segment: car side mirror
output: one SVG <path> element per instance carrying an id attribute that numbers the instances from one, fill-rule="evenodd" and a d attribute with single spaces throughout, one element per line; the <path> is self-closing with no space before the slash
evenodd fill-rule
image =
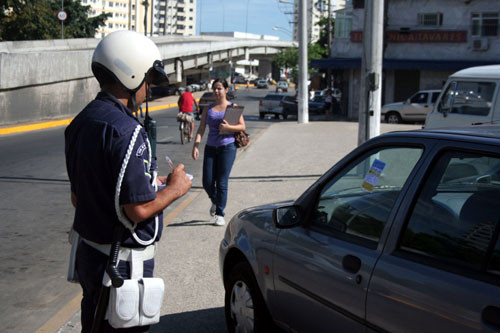
<path id="1" fill-rule="evenodd" d="M 293 205 L 291 206 L 285 206 L 274 209 L 273 214 L 273 220 L 277 228 L 285 229 L 286 228 L 292 228 L 298 226 L 300 223 L 300 212 L 298 206 Z"/>

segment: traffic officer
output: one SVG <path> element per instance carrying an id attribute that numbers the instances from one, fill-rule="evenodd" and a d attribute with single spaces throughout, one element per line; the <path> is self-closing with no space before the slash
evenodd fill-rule
<path id="1" fill-rule="evenodd" d="M 159 241 L 163 224 L 161 220 L 162 210 L 175 200 L 187 193 L 192 184 L 185 172 L 182 164 L 176 167 L 169 176 L 156 176 L 156 161 L 151 158 L 151 149 L 144 128 L 138 128 L 139 122 L 133 114 L 144 101 L 149 83 L 157 84 L 166 79 L 159 49 L 151 40 L 141 34 L 130 31 L 118 31 L 110 34 L 100 41 L 93 54 L 92 61 L 92 71 L 102 88 L 97 97 L 78 114 L 65 131 L 65 149 L 67 170 L 71 184 L 71 199 L 75 209 L 73 229 L 82 237 L 76 256 L 76 272 L 83 291 L 81 310 L 82 333 L 90 331 L 108 257 L 106 252 L 112 242 L 115 227 L 121 223 L 115 205 L 115 194 L 119 193 L 119 208 L 135 228 L 135 234 L 127 229 L 121 241 L 121 247 L 135 249 L 144 247 L 142 240 Z M 144 263 L 143 271 L 144 277 L 153 277 L 154 259 L 148 258 Z M 120 260 L 119 270 L 123 277 L 130 277 L 130 264 Z M 149 327 L 137 327 L 129 329 L 120 329 L 120 332 L 145 332 Z M 136 128 L 139 132 L 131 152 L 128 146 Z M 129 159 L 124 174 L 120 174 L 128 150 Z M 104 331 L 115 331 L 106 321 Z M 115 192 L 119 176 L 121 180 L 120 192 Z M 163 188 L 157 193 L 155 184 Z"/>

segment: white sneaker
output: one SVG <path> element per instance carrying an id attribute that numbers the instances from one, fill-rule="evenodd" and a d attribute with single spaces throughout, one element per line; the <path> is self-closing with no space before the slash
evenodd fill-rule
<path id="1" fill-rule="evenodd" d="M 216 205 L 214 204 L 213 203 L 210 209 L 210 216 L 215 216 L 216 210 Z"/>
<path id="2" fill-rule="evenodd" d="M 216 226 L 224 226 L 225 224 L 225 220 L 223 216 L 216 215 L 214 219 L 213 220 L 213 224 Z"/>

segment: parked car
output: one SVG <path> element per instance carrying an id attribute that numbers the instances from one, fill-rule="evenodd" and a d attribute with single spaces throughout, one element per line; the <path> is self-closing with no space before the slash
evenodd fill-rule
<path id="1" fill-rule="evenodd" d="M 432 112 L 428 114 L 425 123 L 425 128 L 432 128 L 456 126 L 480 125 L 496 123 L 500 122 L 500 93 L 498 87 L 500 84 L 500 65 L 492 65 L 490 66 L 481 66 L 468 68 L 457 72 L 450 76 L 443 89 L 443 93 L 436 103 Z"/>
<path id="2" fill-rule="evenodd" d="M 259 88 L 266 88 L 266 90 L 269 86 L 268 85 L 268 81 L 266 80 L 260 79 L 262 80 L 258 80 L 256 85 L 258 89 Z"/>
<path id="3" fill-rule="evenodd" d="M 325 97 L 320 95 L 315 95 L 312 100 L 308 101 L 308 108 L 310 114 L 324 114 L 327 108 L 325 101 Z M 283 118 L 286 119 L 291 115 L 296 116 L 298 115 L 298 101 L 296 97 L 292 97 L 287 99 L 283 101 Z"/>
<path id="4" fill-rule="evenodd" d="M 381 107 L 381 118 L 385 120 L 388 123 L 415 122 L 424 122 L 427 114 L 432 111 L 433 106 L 437 99 L 441 91 L 442 90 L 423 90 L 417 92 L 406 100 L 407 101 L 387 104 Z"/>
<path id="5" fill-rule="evenodd" d="M 278 81 L 276 87 L 276 92 L 288 92 L 288 83 L 285 81 Z"/>
<path id="6" fill-rule="evenodd" d="M 283 112 L 283 103 L 286 98 L 294 98 L 293 96 L 289 96 L 285 94 L 275 93 L 269 93 L 263 98 L 259 101 L 259 118 L 264 120 L 265 115 L 270 114 L 274 115 L 277 119 L 281 114 L 285 120 L 286 118 Z"/>
<path id="7" fill-rule="evenodd" d="M 330 169 L 297 199 L 243 210 L 232 218 L 220 246 L 220 266 L 225 292 L 225 310 L 228 332 L 240 331 L 273 332 L 276 325 L 289 332 L 359 332 L 370 331 L 393 332 L 497 332 L 500 327 L 500 210 L 497 205 L 500 195 L 500 126 L 477 126 L 470 128 L 395 132 L 379 136 L 358 147 Z"/>

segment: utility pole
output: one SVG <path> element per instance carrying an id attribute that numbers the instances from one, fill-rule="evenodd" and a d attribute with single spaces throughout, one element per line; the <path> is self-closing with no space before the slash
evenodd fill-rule
<path id="1" fill-rule="evenodd" d="M 299 80 L 298 109 L 298 123 L 309 123 L 308 105 L 309 97 L 307 79 L 308 71 L 307 48 L 308 44 L 307 37 L 307 0 L 299 0 L 299 74 Z"/>
<path id="2" fill-rule="evenodd" d="M 331 7 L 331 0 L 328 0 L 328 12 L 327 37 L 328 58 L 331 58 L 331 54 L 332 36 L 332 28 Z M 327 69 L 327 87 L 329 91 L 332 87 L 331 73 L 331 69 L 329 66 Z"/>
<path id="3" fill-rule="evenodd" d="M 374 0 L 370 1 L 365 1 L 365 16 L 363 38 L 363 53 L 361 73 L 361 81 L 359 113 L 358 144 L 359 145 L 373 137 L 378 136 L 380 132 L 380 117 L 381 97 L 382 75 L 383 47 L 384 0 Z"/>

